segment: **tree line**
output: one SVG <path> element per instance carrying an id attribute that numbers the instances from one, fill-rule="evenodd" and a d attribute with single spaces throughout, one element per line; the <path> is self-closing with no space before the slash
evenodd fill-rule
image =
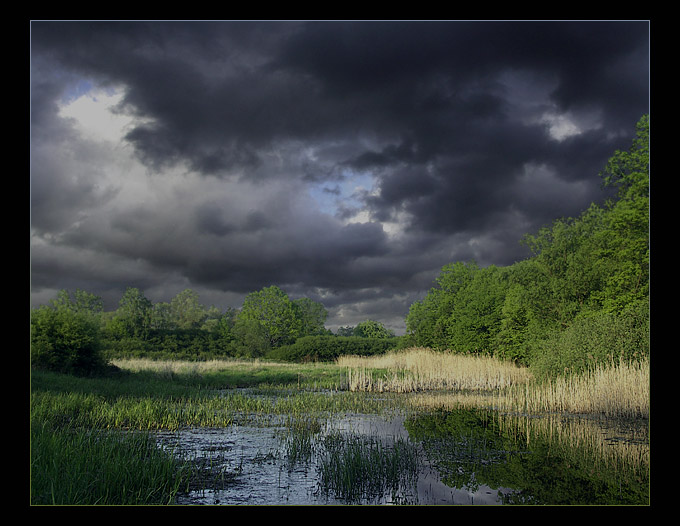
<path id="1" fill-rule="evenodd" d="M 649 354 L 649 116 L 645 115 L 638 121 L 635 140 L 628 151 L 615 151 L 600 174 L 604 187 L 614 187 L 616 194 L 602 205 L 593 204 L 576 218 L 560 218 L 532 235 L 527 234 L 522 241 L 530 248 L 532 256 L 509 266 L 480 268 L 474 261 L 450 263 L 444 266 L 433 287 L 422 300 L 412 304 L 406 319 L 409 344 L 473 353 L 497 355 L 551 374 L 584 368 L 595 360 L 626 359 Z"/>
<path id="2" fill-rule="evenodd" d="M 177 359 L 204 359 L 224 357 L 264 357 L 276 350 L 278 359 L 317 359 L 330 356 L 329 352 L 315 353 L 307 357 L 300 355 L 301 349 L 308 349 L 310 341 L 337 349 L 365 354 L 368 348 L 384 350 L 387 343 L 394 344 L 394 334 L 379 322 L 366 320 L 354 326 L 340 327 L 336 335 L 324 326 L 329 313 L 322 304 L 305 297 L 291 300 L 283 290 L 275 285 L 247 294 L 240 309 L 230 308 L 223 311 L 214 306 L 206 307 L 200 303 L 198 293 L 190 289 L 183 290 L 168 302 L 152 303 L 139 288 L 127 287 L 114 311 L 104 311 L 102 298 L 81 289 L 74 292 L 62 290 L 47 304 L 31 310 L 31 362 L 33 366 L 67 372 L 81 372 L 101 369 L 109 358 L 146 357 Z M 292 347 L 299 340 L 306 342 L 304 347 Z M 329 338 L 344 340 L 331 345 Z M 378 340 L 379 344 L 366 344 Z"/>

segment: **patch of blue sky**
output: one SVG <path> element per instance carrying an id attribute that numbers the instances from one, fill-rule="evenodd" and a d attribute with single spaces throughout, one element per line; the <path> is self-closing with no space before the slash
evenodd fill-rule
<path id="1" fill-rule="evenodd" d="M 356 172 L 349 170 L 344 170 L 340 180 L 329 182 L 314 183 L 309 190 L 310 195 L 316 202 L 323 213 L 334 216 L 337 214 L 340 209 L 361 209 L 363 205 L 361 197 L 367 193 L 372 192 L 374 187 L 374 178 L 372 174 L 364 172 Z"/>
<path id="2" fill-rule="evenodd" d="M 98 86 L 89 79 L 85 78 L 81 78 L 71 83 L 62 94 L 61 101 L 62 104 L 69 104 L 78 99 L 86 95 L 92 97 L 95 101 L 97 94 L 103 94 L 110 97 L 116 94 L 116 89 L 112 87 L 106 87 Z"/>
<path id="3" fill-rule="evenodd" d="M 79 79 L 79 80 L 69 85 L 62 95 L 62 104 L 68 104 L 76 100 L 92 91 L 95 87 L 91 81 L 87 79 Z"/>

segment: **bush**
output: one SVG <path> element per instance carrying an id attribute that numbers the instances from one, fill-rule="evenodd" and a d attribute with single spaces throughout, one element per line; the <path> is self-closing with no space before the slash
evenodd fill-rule
<path id="1" fill-rule="evenodd" d="M 322 335 L 320 336 L 308 336 L 300 338 L 293 344 L 280 347 L 272 350 L 267 354 L 267 358 L 277 360 L 293 362 L 324 361 L 332 361 L 342 355 L 351 355 L 368 356 L 382 353 L 399 346 L 400 338 L 388 338 L 342 337 L 336 336 Z"/>
<path id="2" fill-rule="evenodd" d="M 235 356 L 236 352 L 234 343 L 217 333 L 198 329 L 176 329 L 172 330 L 150 330 L 147 339 L 133 337 L 111 338 L 103 340 L 103 355 L 109 359 L 118 359 L 141 358 L 199 361 Z"/>
<path id="3" fill-rule="evenodd" d="M 76 311 L 64 308 L 60 309 L 43 306 L 32 310 L 30 335 L 31 339 L 30 355 L 31 366 L 59 372 L 78 374 L 89 374 L 104 367 L 104 362 L 100 354 L 99 322 L 97 317 L 90 313 Z"/>
<path id="4" fill-rule="evenodd" d="M 538 375 L 556 375 L 568 372 L 579 372 L 596 363 L 624 360 L 629 361 L 648 357 L 650 352 L 650 321 L 649 306 L 647 302 L 641 302 L 617 314 L 601 311 L 577 318 L 566 330 L 553 332 L 545 339 L 535 343 L 532 348 L 531 368 Z"/>

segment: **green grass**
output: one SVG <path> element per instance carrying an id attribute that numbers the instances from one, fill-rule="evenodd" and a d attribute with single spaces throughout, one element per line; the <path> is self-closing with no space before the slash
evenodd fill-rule
<path id="1" fill-rule="evenodd" d="M 154 439 L 145 433 L 107 432 L 65 427 L 55 428 L 48 424 L 33 421 L 31 428 L 31 503 L 35 505 L 143 505 L 172 503 L 178 491 L 186 484 L 189 474 L 185 463 L 174 458 L 171 453 L 157 448 Z"/>
<path id="2" fill-rule="evenodd" d="M 378 438 L 368 436 L 346 436 L 336 433 L 326 437 L 324 443 L 325 453 L 322 460 L 320 470 L 321 475 L 320 486 L 324 493 L 350 503 L 381 496 L 386 492 L 396 495 L 402 489 L 412 487 L 417 480 L 418 466 L 418 454 L 416 446 L 407 440 L 397 438 L 392 445 L 386 445 Z"/>
<path id="3" fill-rule="evenodd" d="M 266 423 L 271 415 L 287 415 L 296 438 L 289 446 L 292 462 L 309 454 L 309 436 L 301 431 L 314 430 L 314 415 L 342 412 L 382 412 L 386 407 L 385 401 L 375 401 L 359 393 L 342 392 L 329 396 L 327 390 L 336 385 L 342 371 L 336 367 L 259 365 L 261 364 L 236 364 L 230 369 L 199 370 L 193 369 L 126 370 L 108 377 L 86 378 L 51 372 L 33 371 L 31 379 L 32 389 L 30 400 L 31 426 L 31 504 L 166 504 L 172 502 L 179 490 L 205 475 L 196 463 L 179 462 L 169 453 L 158 449 L 149 431 L 165 429 L 174 430 L 189 427 L 224 427 L 239 422 Z M 247 394 L 237 387 L 252 386 Z"/>

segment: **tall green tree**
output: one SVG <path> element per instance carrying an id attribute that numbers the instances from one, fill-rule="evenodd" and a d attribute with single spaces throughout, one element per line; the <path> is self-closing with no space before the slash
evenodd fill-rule
<path id="1" fill-rule="evenodd" d="M 276 347 L 294 342 L 300 336 L 302 328 L 302 322 L 294 305 L 285 292 L 276 286 L 271 286 L 249 294 L 245 297 L 242 308 L 236 320 L 235 329 L 242 334 L 259 326 L 258 333 L 268 342 L 271 347 Z"/>
<path id="2" fill-rule="evenodd" d="M 322 304 L 305 297 L 291 301 L 301 323 L 300 336 L 322 335 L 326 333 L 325 324 L 328 314 L 328 312 Z"/>
<path id="3" fill-rule="evenodd" d="M 178 294 L 170 301 L 171 318 L 178 329 L 193 329 L 200 328 L 208 315 L 206 308 L 200 304 L 198 293 L 190 289 L 186 289 Z"/>
<path id="4" fill-rule="evenodd" d="M 609 312 L 620 311 L 628 305 L 645 303 L 649 296 L 649 271 L 650 257 L 649 234 L 649 189 L 650 185 L 649 158 L 649 115 L 644 115 L 637 124 L 635 138 L 629 150 L 616 152 L 610 159 L 601 174 L 604 185 L 617 188 L 617 200 L 607 203 L 606 225 L 600 235 L 601 255 L 600 261 L 606 278 L 600 297 L 604 309 Z"/>
<path id="5" fill-rule="evenodd" d="M 500 329 L 500 324 L 507 286 L 507 272 L 493 265 L 482 269 L 477 267 L 467 267 L 475 270 L 461 285 L 455 292 L 452 309 L 447 322 L 447 347 L 456 351 L 489 354 L 493 353 L 496 335 Z"/>
<path id="6" fill-rule="evenodd" d="M 473 261 L 452 263 L 443 266 L 439 276 L 435 279 L 436 286 L 431 289 L 423 300 L 415 302 L 411 305 L 406 320 L 407 336 L 414 345 L 441 349 L 450 348 L 451 331 L 450 326 L 457 294 L 472 280 L 474 275 L 479 269 L 477 263 Z"/>
<path id="7" fill-rule="evenodd" d="M 120 325 L 127 336 L 145 339 L 147 338 L 150 330 L 153 310 L 152 302 L 146 298 L 143 292 L 136 288 L 128 287 L 119 302 L 119 306 L 114 317 L 114 322 Z"/>
<path id="8" fill-rule="evenodd" d="M 622 200 L 630 200 L 643 199 L 643 202 L 648 203 L 650 179 L 649 165 L 650 161 L 649 150 L 650 124 L 648 113 L 640 119 L 636 126 L 636 135 L 630 148 L 626 151 L 617 150 L 609 160 L 600 174 L 604 186 L 618 188 L 618 198 Z"/>
<path id="9" fill-rule="evenodd" d="M 434 287 L 423 300 L 412 304 L 406 319 L 407 335 L 413 344 L 457 350 L 483 349 L 519 362 L 545 365 L 558 362 L 544 355 L 559 342 L 566 350 L 579 336 L 585 343 L 589 329 L 603 332 L 592 336 L 588 343 L 612 341 L 606 334 L 613 326 L 631 332 L 631 341 L 642 341 L 647 333 L 649 290 L 649 117 L 644 115 L 637 125 L 637 135 L 628 151 L 616 151 L 600 174 L 604 186 L 616 188 L 616 196 L 601 205 L 593 203 L 577 217 L 556 219 L 553 223 L 523 238 L 533 253 L 530 258 L 502 269 L 491 267 L 482 270 L 474 263 L 452 263 L 443 267 Z M 590 354 L 595 355 L 593 347 L 578 345 Z M 576 359 L 567 351 L 561 356 Z M 611 353 L 611 349 L 600 349 L 601 353 Z M 561 368 L 567 358 L 558 360 Z"/>

